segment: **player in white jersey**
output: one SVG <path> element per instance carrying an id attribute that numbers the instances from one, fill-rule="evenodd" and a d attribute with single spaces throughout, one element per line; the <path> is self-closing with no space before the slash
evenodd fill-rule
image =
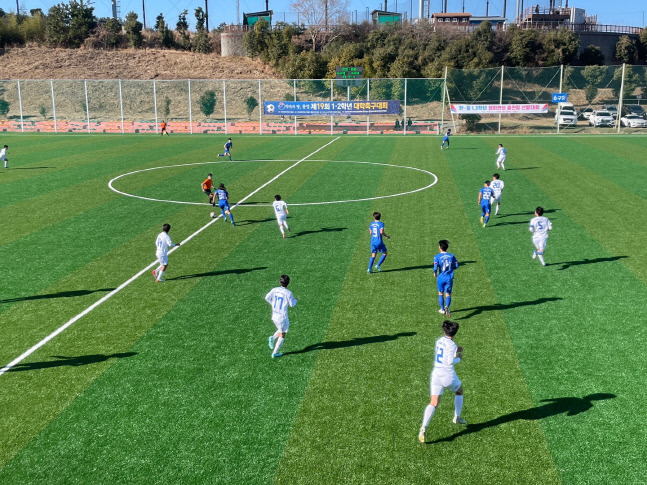
<path id="1" fill-rule="evenodd" d="M 495 215 L 498 215 L 501 199 L 502 191 L 504 187 L 504 183 L 499 177 L 501 176 L 496 172 L 493 176 L 493 180 L 490 185 L 493 191 L 493 196 L 491 200 L 491 206 L 496 202 Z"/>
<path id="2" fill-rule="evenodd" d="M 448 388 L 456 394 L 454 402 L 455 408 L 453 423 L 458 424 L 467 424 L 461 416 L 463 401 L 463 392 L 462 383 L 455 373 L 454 365 L 462 359 L 462 347 L 457 346 L 453 339 L 459 328 L 459 323 L 446 320 L 441 324 L 445 335 L 436 341 L 434 368 L 431 375 L 430 393 L 431 397 L 430 403 L 425 409 L 422 425 L 419 432 L 418 439 L 421 443 L 425 443 L 427 427 L 438 405 L 444 389 Z"/>
<path id="3" fill-rule="evenodd" d="M 288 225 L 286 219 L 289 214 L 286 202 L 281 200 L 281 195 L 276 194 L 275 197 L 275 202 L 273 203 L 273 207 L 282 236 L 284 238 L 286 237 L 285 233 L 284 228 L 291 232 L 291 230 Z"/>
<path id="4" fill-rule="evenodd" d="M 168 249 L 177 245 L 170 240 L 168 233 L 171 227 L 169 224 L 164 224 L 162 229 L 164 230 L 157 236 L 156 243 L 156 256 L 160 265 L 157 269 L 152 272 L 156 282 L 161 282 L 165 281 L 163 278 L 164 273 L 168 265 Z M 177 246 L 181 246 L 178 242 Z"/>
<path id="5" fill-rule="evenodd" d="M 8 161 L 7 157 L 8 145 L 4 145 L 4 146 L 0 151 L 0 160 L 3 160 L 4 162 L 4 168 L 8 168 Z"/>
<path id="6" fill-rule="evenodd" d="M 287 289 L 290 279 L 288 275 L 282 275 L 280 278 L 280 286 L 274 288 L 265 296 L 265 300 L 272 306 L 272 318 L 277 330 L 268 340 L 269 346 L 273 350 L 272 355 L 272 359 L 283 355 L 279 351 L 284 341 L 285 335 L 289 330 L 288 307 L 294 307 L 297 302 L 291 291 Z"/>
<path id="7" fill-rule="evenodd" d="M 544 210 L 540 205 L 535 211 L 535 217 L 530 222 L 529 230 L 533 233 L 532 240 L 536 249 L 533 252 L 532 258 L 534 259 L 538 257 L 543 267 L 546 266 L 543 256 L 545 250 L 548 237 L 548 231 L 552 230 L 552 225 L 549 219 L 543 216 Z"/>
<path id="8" fill-rule="evenodd" d="M 497 169 L 500 168 L 504 171 L 505 171 L 505 167 L 504 165 L 507 154 L 507 150 L 504 148 L 502 144 L 499 144 L 499 147 L 496 153 L 498 156 L 496 163 Z"/>

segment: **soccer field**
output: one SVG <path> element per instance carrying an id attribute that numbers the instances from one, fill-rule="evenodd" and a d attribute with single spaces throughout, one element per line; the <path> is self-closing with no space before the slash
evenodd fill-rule
<path id="1" fill-rule="evenodd" d="M 233 136 L 233 163 L 218 157 L 226 136 L 78 135 L 26 135 L 2 133 L 0 145 L 9 144 L 10 169 L 0 169 L 0 262 L 0 412 L 0 484 L 136 483 L 447 483 L 564 484 L 643 483 L 647 476 L 647 431 L 644 425 L 647 294 L 647 136 L 452 137 L 451 150 L 439 151 L 441 137 Z M 466 349 L 456 371 L 465 389 L 463 416 L 469 425 L 453 425 L 453 393 L 446 392 L 428 429 L 426 445 L 417 442 L 434 360 L 434 343 L 442 333 L 432 261 L 443 238 L 459 261 L 452 297 L 452 319 L 461 325 L 455 341 Z M 275 331 L 264 295 L 287 273 L 298 305 L 292 310 L 282 358 L 272 359 L 266 338 Z M 501 212 L 482 228 L 478 191 L 495 171 L 495 151 L 500 142 L 508 149 Z M 199 186 L 209 172 L 229 190 L 236 226 L 208 216 L 213 209 Z M 366 274 L 370 252 L 368 228 L 374 210 L 382 213 L 389 253 L 380 273 Z M 540 204 L 553 225 L 545 256 L 546 268 L 531 258 L 533 247 L 527 224 Z M 170 239 L 183 244 L 171 252 L 165 283 L 154 283 L 155 239 L 163 223 L 171 223 Z M 291 233 L 283 240 L 270 205 L 277 193 L 289 204 Z"/>

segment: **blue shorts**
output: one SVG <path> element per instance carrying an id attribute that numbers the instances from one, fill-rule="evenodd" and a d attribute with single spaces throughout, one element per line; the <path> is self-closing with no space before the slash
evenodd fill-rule
<path id="1" fill-rule="evenodd" d="M 224 211 L 230 210 L 229 209 L 229 205 L 227 200 L 220 200 L 218 204 L 220 209 Z"/>
<path id="2" fill-rule="evenodd" d="M 486 213 L 490 213 L 491 209 L 491 207 L 490 203 L 486 203 L 488 204 L 481 204 L 482 211 L 482 215 L 485 215 Z"/>
<path id="3" fill-rule="evenodd" d="M 451 294 L 453 285 L 453 277 L 444 276 L 440 275 L 437 279 L 437 285 L 438 291 L 444 293 Z"/>
<path id="4" fill-rule="evenodd" d="M 379 253 L 377 252 L 383 253 L 387 253 L 387 249 L 384 243 L 382 242 L 375 244 L 371 244 L 371 253 Z"/>

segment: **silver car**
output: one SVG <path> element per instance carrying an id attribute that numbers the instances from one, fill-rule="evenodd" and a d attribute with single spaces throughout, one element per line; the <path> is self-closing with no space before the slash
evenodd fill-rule
<path id="1" fill-rule="evenodd" d="M 647 121 L 641 117 L 635 114 L 628 114 L 621 118 L 621 126 L 635 128 L 647 128 Z"/>
<path id="2" fill-rule="evenodd" d="M 589 119 L 589 125 L 596 127 L 612 127 L 616 124 L 612 115 L 609 111 L 599 110 L 593 113 Z"/>

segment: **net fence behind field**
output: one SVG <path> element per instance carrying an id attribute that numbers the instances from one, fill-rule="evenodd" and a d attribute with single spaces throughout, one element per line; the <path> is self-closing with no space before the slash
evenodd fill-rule
<path id="1" fill-rule="evenodd" d="M 643 93 L 647 93 L 647 67 L 627 66 L 561 66 L 538 68 L 447 69 L 446 78 L 430 79 L 279 80 L 0 80 L 0 130 L 18 132 L 150 133 L 158 133 L 163 120 L 171 133 L 340 134 L 438 134 L 449 126 L 459 133 L 550 133 L 563 131 L 569 133 L 640 132 L 640 123 L 625 121 L 625 115 L 645 116 L 641 106 Z M 399 108 L 389 114 L 345 114 L 339 112 L 305 116 L 264 112 L 264 103 L 270 101 L 327 107 L 335 102 L 364 106 L 376 101 L 398 101 Z M 564 124 L 558 118 L 553 93 L 566 93 L 577 114 L 577 121 Z M 591 113 L 603 110 L 612 111 L 615 121 L 612 126 L 596 124 L 590 120 Z M 524 112 L 526 106 L 544 106 L 544 113 Z M 493 106 L 492 111 L 486 111 L 484 106 Z"/>

